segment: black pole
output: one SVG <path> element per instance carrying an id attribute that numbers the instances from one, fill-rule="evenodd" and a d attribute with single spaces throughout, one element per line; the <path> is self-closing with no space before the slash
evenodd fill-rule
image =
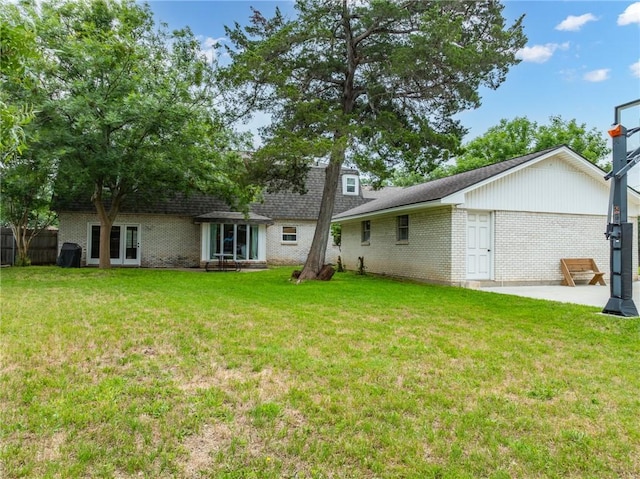
<path id="1" fill-rule="evenodd" d="M 627 129 L 619 123 L 610 131 L 613 141 L 613 160 L 612 175 L 606 175 L 612 180 L 611 189 L 612 187 L 608 216 L 609 220 L 606 235 L 610 242 L 610 266 L 611 270 L 610 285 L 610 298 L 602 312 L 608 314 L 630 317 L 638 317 L 638 312 L 634 303 L 632 294 L 633 282 L 633 224 L 627 221 L 627 167 Z M 634 104 L 635 102 L 616 107 L 615 120 L 619 120 L 621 107 Z"/>

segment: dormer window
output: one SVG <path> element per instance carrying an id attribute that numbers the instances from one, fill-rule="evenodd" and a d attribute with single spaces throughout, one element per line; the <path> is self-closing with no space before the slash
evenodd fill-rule
<path id="1" fill-rule="evenodd" d="M 359 179 L 358 175 L 343 175 L 343 195 L 359 195 Z"/>

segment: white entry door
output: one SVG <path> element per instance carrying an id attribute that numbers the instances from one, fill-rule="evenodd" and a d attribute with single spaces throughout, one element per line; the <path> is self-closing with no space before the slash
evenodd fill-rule
<path id="1" fill-rule="evenodd" d="M 121 253 L 122 263 L 126 265 L 140 265 L 139 248 L 140 250 L 139 233 L 139 227 L 136 225 L 124 225 L 123 238 L 123 243 Z"/>
<path id="2" fill-rule="evenodd" d="M 467 223 L 467 254 L 466 258 L 467 272 L 467 279 L 482 280 L 487 279 L 491 279 L 491 274 L 492 258 L 491 254 L 492 240 L 492 218 L 490 212 L 468 212 Z"/>
<path id="3" fill-rule="evenodd" d="M 110 261 L 112 265 L 125 265 L 140 266 L 140 229 L 139 225 L 113 225 L 110 234 Z M 100 225 L 92 224 L 89 227 L 89 248 L 87 256 L 87 264 L 99 264 L 99 258 Z"/>

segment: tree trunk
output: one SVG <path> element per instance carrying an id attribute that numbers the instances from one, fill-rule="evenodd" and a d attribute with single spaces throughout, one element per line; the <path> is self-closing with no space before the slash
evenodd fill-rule
<path id="1" fill-rule="evenodd" d="M 336 195 L 342 166 L 344 162 L 347 143 L 348 138 L 343 130 L 339 128 L 334 131 L 334 143 L 329 163 L 327 167 L 321 207 L 311 248 L 298 282 L 307 279 L 318 279 L 324 265 Z M 342 112 L 346 120 L 353 110 L 357 96 L 354 89 L 355 75 L 358 63 L 348 9 L 348 0 L 343 0 L 342 24 L 345 38 L 347 55 L 347 74 L 343 85 L 342 102 Z"/>
<path id="2" fill-rule="evenodd" d="M 92 197 L 92 201 L 96 209 L 100 223 L 99 263 L 99 269 L 111 269 L 111 253 L 110 249 L 111 237 L 111 229 L 119 211 L 121 204 L 125 197 L 120 186 L 111 188 L 111 204 L 108 212 L 103 201 L 102 192 L 103 188 L 101 183 L 96 183 L 94 193 Z"/>
<path id="3" fill-rule="evenodd" d="M 26 222 L 22 224 L 10 224 L 17 247 L 17 260 L 15 263 L 16 266 L 27 266 L 31 264 L 31 262 L 28 254 L 31 240 L 34 235 L 28 235 Z"/>
<path id="4" fill-rule="evenodd" d="M 104 218 L 100 216 L 100 232 L 99 255 L 99 269 L 107 269 L 111 268 L 111 263 L 110 240 L 111 230 L 113 222 L 107 216 Z"/>
<path id="5" fill-rule="evenodd" d="M 344 147 L 339 147 L 333 154 L 325 172 L 326 176 L 323 191 L 323 195 L 319 214 L 315 232 L 311 247 L 302 272 L 299 277 L 298 281 L 309 279 L 317 279 L 320 272 L 324 264 L 330 231 L 331 220 L 333 213 L 336 193 L 338 186 L 342 164 L 344 157 Z"/>
<path id="6" fill-rule="evenodd" d="M 28 254 L 31 241 L 32 237 L 28 233 L 26 224 L 20 228 L 20 236 L 18 240 L 18 263 L 22 266 L 27 266 L 31 264 L 31 261 Z"/>
<path id="7" fill-rule="evenodd" d="M 31 264 L 29 253 L 30 246 L 33 240 L 37 235 L 51 224 L 51 216 L 45 221 L 40 221 L 38 215 L 32 216 L 30 212 L 30 208 L 26 206 L 18 217 L 12 207 L 12 212 L 10 216 L 9 225 L 12 231 L 17 248 L 17 260 L 15 264 L 18 266 L 27 266 Z M 33 228 L 29 229 L 29 223 L 33 223 Z M 33 203 L 26 200 L 25 204 L 29 205 Z"/>

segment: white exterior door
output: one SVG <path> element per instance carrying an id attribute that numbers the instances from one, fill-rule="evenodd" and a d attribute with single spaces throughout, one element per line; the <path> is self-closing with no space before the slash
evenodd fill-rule
<path id="1" fill-rule="evenodd" d="M 492 257 L 491 253 L 492 245 L 492 216 L 490 212 L 469 211 L 467 218 L 467 253 L 466 257 L 467 279 L 474 280 L 486 280 L 491 279 L 492 273 Z"/>
<path id="2" fill-rule="evenodd" d="M 125 265 L 140 266 L 140 225 L 112 225 L 110 236 L 110 261 L 112 265 Z M 88 241 L 87 264 L 99 264 L 99 258 L 100 224 L 90 224 L 88 230 Z"/>
<path id="3" fill-rule="evenodd" d="M 140 265 L 140 257 L 139 252 L 140 248 L 139 235 L 139 227 L 136 225 L 125 225 L 123 233 L 123 243 L 121 252 L 122 264 L 129 265 Z"/>

